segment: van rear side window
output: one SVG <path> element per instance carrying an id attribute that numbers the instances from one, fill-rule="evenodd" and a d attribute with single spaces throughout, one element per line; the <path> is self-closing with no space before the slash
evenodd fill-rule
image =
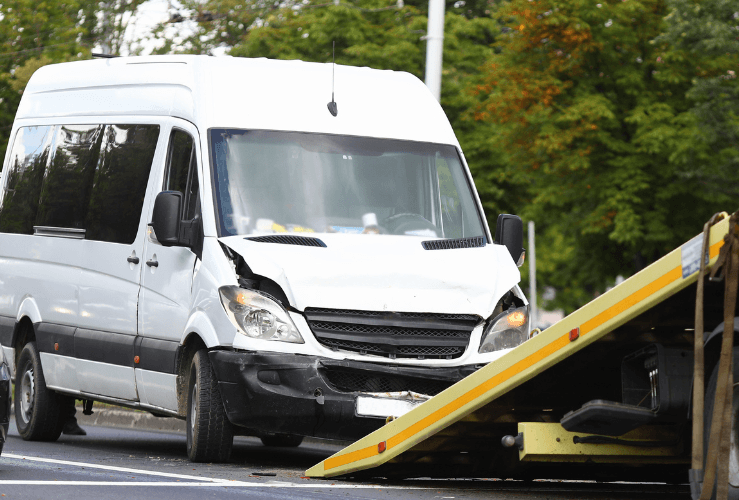
<path id="1" fill-rule="evenodd" d="M 25 127 L 18 130 L 8 166 L 10 170 L 7 177 L 0 216 L 0 232 L 26 234 L 33 234 L 38 209 L 38 205 L 43 181 L 51 150 L 54 127 L 48 126 Z"/>
<path id="2" fill-rule="evenodd" d="M 20 128 L 16 137 L 9 165 L 10 170 L 0 211 L 0 232 L 27 234 L 33 234 L 34 226 L 85 229 L 85 239 L 129 244 L 135 241 L 149 175 L 159 134 L 159 125 L 91 125 L 64 125 Z"/>
<path id="3" fill-rule="evenodd" d="M 53 154 L 49 160 L 39 202 L 39 206 L 35 226 L 83 229 L 89 203 L 93 179 L 98 161 L 104 126 L 99 125 L 56 126 L 52 147 Z"/>

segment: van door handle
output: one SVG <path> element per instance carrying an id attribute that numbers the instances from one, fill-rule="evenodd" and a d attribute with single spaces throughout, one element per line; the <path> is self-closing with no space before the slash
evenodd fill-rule
<path id="1" fill-rule="evenodd" d="M 138 257 L 134 256 L 129 256 L 127 259 L 128 262 L 133 264 L 135 265 L 139 264 L 140 260 Z"/>
<path id="2" fill-rule="evenodd" d="M 153 259 L 152 260 L 148 260 L 146 261 L 146 265 L 150 267 L 158 267 L 158 261 Z"/>

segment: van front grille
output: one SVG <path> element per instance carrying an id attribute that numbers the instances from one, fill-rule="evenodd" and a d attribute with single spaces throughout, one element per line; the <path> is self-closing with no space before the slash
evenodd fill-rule
<path id="1" fill-rule="evenodd" d="M 377 355 L 392 358 L 443 359 L 452 359 L 460 357 L 468 346 L 472 330 L 482 320 L 479 316 L 469 315 L 406 313 L 306 308 L 305 313 L 308 324 L 319 342 L 330 349 Z"/>
<path id="2" fill-rule="evenodd" d="M 318 322 L 314 322 L 313 326 L 318 329 L 326 331 L 339 331 L 366 334 L 371 334 L 378 335 L 387 334 L 393 336 L 415 336 L 438 337 L 452 337 L 465 338 L 470 335 L 464 331 L 444 330 L 404 328 L 398 327 L 384 326 L 359 325 L 340 323 Z"/>

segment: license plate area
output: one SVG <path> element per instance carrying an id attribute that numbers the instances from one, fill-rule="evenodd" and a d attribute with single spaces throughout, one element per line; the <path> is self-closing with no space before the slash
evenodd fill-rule
<path id="1" fill-rule="evenodd" d="M 387 419 L 386 418 L 391 416 L 395 418 L 399 417 L 426 401 L 429 397 L 415 398 L 401 398 L 370 396 L 359 396 L 356 399 L 355 408 L 356 416 Z"/>

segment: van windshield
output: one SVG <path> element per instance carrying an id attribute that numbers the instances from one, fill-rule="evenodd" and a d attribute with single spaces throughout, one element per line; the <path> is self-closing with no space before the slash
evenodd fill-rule
<path id="1" fill-rule="evenodd" d="M 383 139 L 351 137 L 308 133 L 210 129 L 210 143 L 221 236 L 279 233 L 371 233 L 418 236 L 430 238 L 464 238 L 484 235 L 480 217 L 456 149 L 452 146 Z"/>

